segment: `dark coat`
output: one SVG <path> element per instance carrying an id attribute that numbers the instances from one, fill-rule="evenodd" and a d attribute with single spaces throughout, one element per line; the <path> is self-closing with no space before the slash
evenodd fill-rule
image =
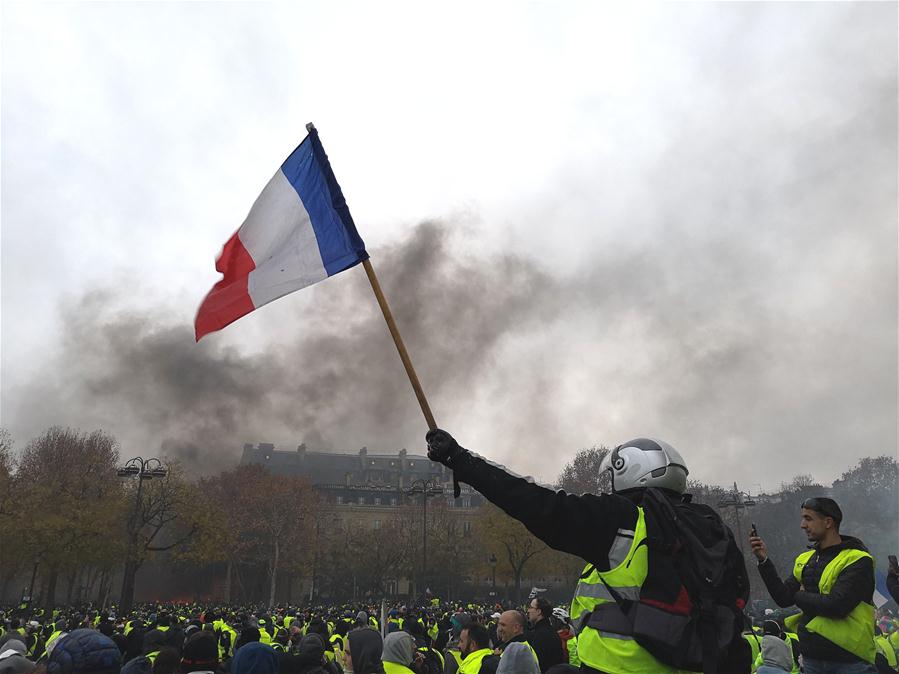
<path id="1" fill-rule="evenodd" d="M 526 639 L 537 654 L 540 669 L 544 674 L 551 666 L 565 662 L 561 641 L 557 632 L 546 618 L 541 618 L 526 634 Z"/>

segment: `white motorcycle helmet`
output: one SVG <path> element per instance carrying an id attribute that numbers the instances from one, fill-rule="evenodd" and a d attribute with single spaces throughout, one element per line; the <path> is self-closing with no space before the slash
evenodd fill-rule
<path id="1" fill-rule="evenodd" d="M 612 481 L 612 490 L 616 493 L 622 493 L 637 489 L 652 487 L 665 489 L 681 494 L 685 493 L 688 470 L 682 457 L 674 447 L 664 441 L 644 438 L 639 438 L 618 446 L 605 457 L 600 468 L 601 473 L 609 470 Z"/>

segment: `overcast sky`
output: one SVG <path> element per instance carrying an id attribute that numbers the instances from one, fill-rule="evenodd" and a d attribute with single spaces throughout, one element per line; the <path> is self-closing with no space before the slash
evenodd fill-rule
<path id="1" fill-rule="evenodd" d="M 192 324 L 197 305 L 217 278 L 213 260 L 273 173 L 314 121 L 394 310 L 438 423 L 477 452 L 550 482 L 578 449 L 648 435 L 678 446 L 697 480 L 769 489 L 801 472 L 829 482 L 863 456 L 897 453 L 897 3 L 670 4 L 542 3 L 46 3 L 5 1 L 2 5 L 2 419 L 20 447 L 51 424 L 106 429 L 121 441 L 123 456 L 173 454 L 201 473 L 233 465 L 246 441 L 341 451 L 422 452 L 426 427 L 360 267 L 270 304 L 195 345 Z"/>

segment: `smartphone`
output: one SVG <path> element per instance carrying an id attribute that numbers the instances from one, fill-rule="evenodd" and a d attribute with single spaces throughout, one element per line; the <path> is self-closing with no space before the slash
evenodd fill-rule
<path id="1" fill-rule="evenodd" d="M 753 521 L 751 524 L 750 536 L 754 537 L 758 537 L 758 534 L 756 525 Z"/>

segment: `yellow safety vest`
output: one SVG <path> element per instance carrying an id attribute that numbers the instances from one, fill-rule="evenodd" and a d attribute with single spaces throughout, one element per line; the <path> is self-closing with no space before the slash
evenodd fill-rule
<path id="1" fill-rule="evenodd" d="M 383 661 L 383 665 L 385 674 L 415 674 L 411 669 L 403 665 L 396 663 L 385 661 Z"/>
<path id="2" fill-rule="evenodd" d="M 791 674 L 800 674 L 800 668 L 797 655 L 793 647 L 793 643 L 799 644 L 798 635 L 792 632 L 785 632 L 785 641 L 790 646 L 793 665 L 791 670 Z"/>
<path id="3" fill-rule="evenodd" d="M 482 664 L 483 659 L 494 652 L 488 648 L 480 649 L 469 654 L 463 659 L 461 665 L 458 670 L 458 674 L 479 674 Z"/>
<path id="4" fill-rule="evenodd" d="M 530 643 L 525 640 L 521 642 L 509 642 L 512 643 L 521 643 L 528 647 L 535 661 L 539 664 L 539 659 L 534 649 Z M 500 657 L 505 654 L 505 647 L 503 651 Z"/>
<path id="5" fill-rule="evenodd" d="M 631 635 L 593 628 L 587 624 L 592 614 L 604 605 L 611 605 L 610 612 L 619 611 L 615 601 L 605 584 L 615 589 L 617 593 L 626 599 L 635 601 L 639 599 L 640 591 L 648 573 L 648 547 L 642 543 L 646 540 L 646 526 L 643 507 L 638 507 L 638 518 L 634 530 L 619 529 L 609 551 L 610 570 L 601 572 L 592 565 L 587 566 L 578 584 L 570 609 L 573 624 L 578 635 L 577 650 L 581 663 L 609 674 L 677 674 L 681 671 L 659 661 L 637 643 Z"/>
<path id="6" fill-rule="evenodd" d="M 749 633 L 744 633 L 742 636 L 748 643 L 750 647 L 752 660 L 751 672 L 755 672 L 760 665 L 761 661 L 761 645 L 758 636 L 753 632 Z"/>
<path id="7" fill-rule="evenodd" d="M 862 601 L 844 618 L 832 618 L 817 616 L 808 621 L 805 627 L 807 631 L 818 634 L 845 650 L 865 661 L 873 664 L 876 652 L 874 637 L 875 610 L 873 605 Z M 842 570 L 853 563 L 865 558 L 873 559 L 869 553 L 856 549 L 846 549 L 839 552 L 835 558 L 829 562 L 822 572 L 819 584 L 819 593 L 825 595 L 829 594 Z M 797 581 L 802 582 L 802 572 L 809 559 L 818 551 L 810 550 L 796 557 L 793 574 Z M 785 627 L 794 631 L 803 614 L 799 613 L 785 618 Z"/>
<path id="8" fill-rule="evenodd" d="M 887 661 L 889 666 L 890 667 L 895 670 L 897 667 L 897 657 L 895 652 L 887 637 L 885 636 L 875 636 L 875 642 L 876 648 L 883 654 Z"/>

